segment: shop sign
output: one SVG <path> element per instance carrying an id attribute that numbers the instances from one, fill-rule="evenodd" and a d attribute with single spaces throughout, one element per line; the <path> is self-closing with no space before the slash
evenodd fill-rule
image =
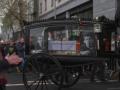
<path id="1" fill-rule="evenodd" d="M 96 33 L 100 33 L 101 31 L 101 24 L 94 24 L 94 32 Z"/>

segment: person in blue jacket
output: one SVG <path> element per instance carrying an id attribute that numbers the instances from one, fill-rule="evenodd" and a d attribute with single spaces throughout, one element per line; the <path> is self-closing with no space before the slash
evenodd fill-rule
<path id="1" fill-rule="evenodd" d="M 25 47 L 24 38 L 21 37 L 18 42 L 17 42 L 15 46 L 16 50 L 16 54 L 21 58 L 22 58 L 22 62 L 20 66 L 19 67 L 19 68 L 21 72 L 24 66 L 25 58 Z"/>

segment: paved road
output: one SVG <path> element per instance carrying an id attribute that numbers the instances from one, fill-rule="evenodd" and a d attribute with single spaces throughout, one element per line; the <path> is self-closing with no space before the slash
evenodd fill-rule
<path id="1" fill-rule="evenodd" d="M 120 83 L 117 81 L 110 81 L 102 83 L 100 82 L 96 82 L 92 83 L 88 81 L 90 80 L 81 78 L 77 84 L 70 88 L 61 89 L 64 90 L 120 90 Z M 25 90 L 25 88 L 22 82 L 22 74 L 18 73 L 20 74 L 16 73 L 11 73 L 9 74 L 8 75 L 8 79 L 7 90 Z M 48 89 L 49 90 L 57 90 L 57 88 L 53 83 L 52 85 L 51 83 L 47 85 Z"/>

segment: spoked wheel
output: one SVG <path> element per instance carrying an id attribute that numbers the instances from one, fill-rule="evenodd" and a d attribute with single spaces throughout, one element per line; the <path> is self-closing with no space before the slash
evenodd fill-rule
<path id="1" fill-rule="evenodd" d="M 25 86 L 27 90 L 38 90 L 39 87 L 39 90 L 48 89 L 47 86 L 47 84 L 51 83 L 49 82 L 48 82 L 50 77 L 53 75 L 61 74 L 61 75 L 63 74 L 62 70 L 63 72 L 61 65 L 57 59 L 52 56 L 49 55 L 44 53 L 40 53 L 38 54 L 32 55 L 28 61 L 25 65 L 24 69 L 23 70 L 23 81 Z M 61 82 L 59 86 L 60 89 L 62 87 L 60 86 L 62 83 L 62 76 L 61 78 Z"/>
<path id="2" fill-rule="evenodd" d="M 78 68 L 66 68 L 68 69 L 64 68 L 64 72 L 62 86 L 64 88 L 71 87 L 77 83 L 80 77 L 80 70 L 79 72 Z M 61 80 L 59 79 L 61 79 L 61 75 L 59 73 L 57 74 L 52 76 L 51 79 L 56 85 L 59 85 Z"/>

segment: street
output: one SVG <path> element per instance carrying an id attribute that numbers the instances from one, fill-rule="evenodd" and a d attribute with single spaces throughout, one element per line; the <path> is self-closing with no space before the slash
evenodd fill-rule
<path id="1" fill-rule="evenodd" d="M 0 0 L 0 90 L 120 90 L 120 0 Z M 7 72 L 5 75 L 3 71 Z M 62 87 L 68 87 L 66 88 L 60 88 Z M 6 88 L 4 85 L 6 84 Z M 7 85 L 6 83 L 7 78 Z M 76 84 L 73 86 L 71 85 Z"/>
<path id="2" fill-rule="evenodd" d="M 64 90 L 120 90 L 120 83 L 117 81 L 111 81 L 113 80 L 105 82 L 104 83 L 102 82 L 98 82 L 98 81 L 92 83 L 88 80 L 90 79 L 86 79 L 80 78 L 79 82 L 75 85 L 73 87 L 69 88 L 61 89 Z M 26 90 L 23 83 L 22 82 L 22 73 L 8 73 L 7 77 L 8 81 L 8 84 L 5 86 L 7 86 L 7 90 Z M 48 90 L 57 90 L 57 86 L 53 85 L 55 84 L 49 83 L 48 82 L 47 86 Z M 47 89 L 43 89 L 46 90 L 47 90 Z M 38 90 L 40 90 L 39 88 Z"/>

